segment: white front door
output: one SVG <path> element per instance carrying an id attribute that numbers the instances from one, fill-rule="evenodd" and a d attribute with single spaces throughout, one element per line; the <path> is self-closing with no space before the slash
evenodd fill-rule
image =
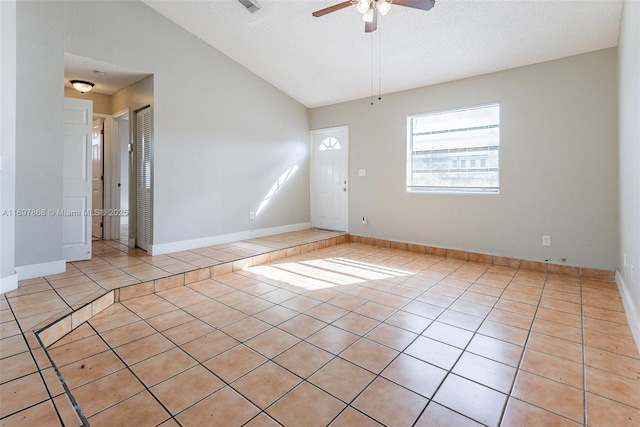
<path id="1" fill-rule="evenodd" d="M 335 128 L 311 131 L 312 147 L 312 225 L 317 228 L 339 231 L 347 231 L 348 219 L 347 215 L 348 203 L 348 144 L 349 130 L 347 126 Z"/>
<path id="2" fill-rule="evenodd" d="M 93 120 L 92 145 L 92 160 L 93 158 L 92 168 L 92 236 L 98 238 L 103 238 L 103 219 L 102 215 L 97 215 L 103 211 L 103 186 L 104 188 L 103 155 L 104 119 Z"/>
<path id="3" fill-rule="evenodd" d="M 92 205 L 92 101 L 88 100 L 64 98 L 64 132 L 63 165 L 63 254 L 65 261 L 73 261 L 91 259 L 91 223 L 92 219 L 90 212 Z"/>

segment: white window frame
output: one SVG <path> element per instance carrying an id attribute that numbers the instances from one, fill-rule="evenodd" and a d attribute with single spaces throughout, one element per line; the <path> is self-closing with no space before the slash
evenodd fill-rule
<path id="1" fill-rule="evenodd" d="M 491 169 L 497 172 L 498 177 L 497 182 L 497 186 L 453 186 L 449 185 L 435 186 L 426 186 L 414 185 L 413 178 L 414 180 L 414 161 L 413 139 L 415 135 L 413 128 L 414 119 L 427 116 L 434 116 L 445 113 L 453 113 L 476 109 L 498 107 L 499 113 L 501 117 L 500 102 L 492 102 L 490 103 L 436 111 L 426 113 L 412 114 L 407 117 L 407 140 L 406 191 L 412 193 L 440 193 L 463 194 L 500 194 L 500 153 L 501 139 L 499 130 L 500 128 L 500 118 L 497 123 L 490 126 L 498 129 L 498 142 L 497 146 L 490 146 L 491 151 L 497 151 L 497 166 Z M 471 163 L 463 159 L 457 158 L 456 162 L 458 170 L 467 168 L 466 164 Z M 453 131 L 462 131 L 475 130 L 473 129 L 456 129 Z M 452 170 L 456 167 L 449 166 Z M 451 159 L 448 164 L 451 165 Z"/>

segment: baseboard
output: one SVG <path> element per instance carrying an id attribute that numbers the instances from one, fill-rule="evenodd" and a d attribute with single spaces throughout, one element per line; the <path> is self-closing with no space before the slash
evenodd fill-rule
<path id="1" fill-rule="evenodd" d="M 57 260 L 59 261 L 54 261 L 42 263 L 25 265 L 21 266 L 16 266 L 15 269 L 17 271 L 19 280 L 23 280 L 62 273 L 66 271 L 66 260 Z"/>
<path id="2" fill-rule="evenodd" d="M 628 290 L 628 288 L 621 274 L 617 270 L 615 279 L 623 304 L 626 316 L 639 352 L 640 352 L 640 307 L 635 304 Z"/>
<path id="3" fill-rule="evenodd" d="M 5 277 L 0 278 L 0 295 L 11 291 L 17 289 L 18 285 L 18 274 L 17 272 L 13 274 Z"/>
<path id="4" fill-rule="evenodd" d="M 181 241 L 161 244 L 151 245 L 149 253 L 152 255 L 159 255 L 205 247 L 251 239 L 290 232 L 300 231 L 311 228 L 311 222 L 306 223 L 294 224 L 284 226 L 244 231 L 240 232 L 201 238 Z"/>

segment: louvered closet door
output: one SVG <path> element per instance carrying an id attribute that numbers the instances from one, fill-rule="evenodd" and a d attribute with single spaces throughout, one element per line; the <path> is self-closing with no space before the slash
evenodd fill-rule
<path id="1" fill-rule="evenodd" d="M 137 164 L 137 226 L 136 245 L 144 250 L 148 251 L 151 244 L 151 140 L 151 117 L 150 106 L 137 112 L 136 150 Z"/>

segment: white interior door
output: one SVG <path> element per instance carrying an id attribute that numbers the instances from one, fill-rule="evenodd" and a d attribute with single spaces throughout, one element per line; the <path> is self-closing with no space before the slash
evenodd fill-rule
<path id="1" fill-rule="evenodd" d="M 141 110 L 136 113 L 136 132 L 137 196 L 136 246 L 148 251 L 151 244 L 151 158 L 152 154 L 151 143 L 151 114 L 150 107 Z"/>
<path id="2" fill-rule="evenodd" d="M 342 127 L 312 131 L 312 217 L 313 227 L 318 228 L 339 231 L 347 231 L 348 219 L 348 139 L 349 133 L 347 125 Z"/>
<path id="3" fill-rule="evenodd" d="M 103 217 L 96 214 L 102 211 L 104 206 L 103 202 L 104 186 L 104 170 L 103 148 L 104 132 L 103 119 L 93 120 L 92 143 L 92 213 L 92 236 L 98 238 L 103 238 Z"/>
<path id="4" fill-rule="evenodd" d="M 91 258 L 91 216 L 89 212 L 92 206 L 92 101 L 79 99 L 64 98 L 64 136 L 63 159 L 63 255 L 66 261 L 86 260 Z"/>

